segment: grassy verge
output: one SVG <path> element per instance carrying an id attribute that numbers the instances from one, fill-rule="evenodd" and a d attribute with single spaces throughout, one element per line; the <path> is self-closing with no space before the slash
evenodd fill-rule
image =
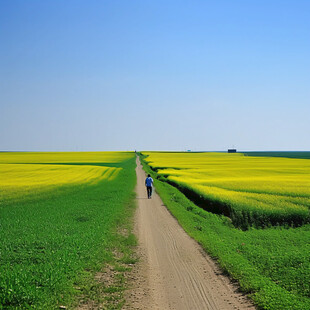
<path id="1" fill-rule="evenodd" d="M 132 256 L 132 247 L 136 242 L 131 230 L 131 220 L 135 207 L 133 190 L 136 183 L 135 166 L 135 158 L 116 165 L 123 168 L 116 179 L 109 181 L 102 181 L 94 185 L 84 185 L 69 187 L 63 187 L 23 200 L 8 202 L 0 205 L 0 214 L 1 218 L 0 235 L 1 240 L 0 251 L 0 309 L 58 309 L 61 304 L 70 309 L 76 307 L 78 303 L 88 303 L 94 306 L 99 305 L 104 305 L 106 309 L 120 309 L 123 303 L 123 291 L 125 287 L 124 275 L 133 261 Z"/>
<path id="2" fill-rule="evenodd" d="M 157 179 L 157 174 L 142 160 L 143 165 L 145 170 L 152 175 L 155 180 L 155 186 L 164 203 L 188 234 L 200 243 L 207 252 L 218 261 L 220 265 L 233 279 L 238 281 L 242 291 L 248 294 L 260 309 L 310 309 L 310 287 L 309 283 L 310 275 L 310 264 L 309 260 L 310 244 L 310 224 L 302 227 L 285 229 L 280 227 L 274 227 L 266 229 L 251 229 L 244 231 L 235 228 L 227 217 L 210 213 L 198 207 L 176 188 L 167 183 Z"/>

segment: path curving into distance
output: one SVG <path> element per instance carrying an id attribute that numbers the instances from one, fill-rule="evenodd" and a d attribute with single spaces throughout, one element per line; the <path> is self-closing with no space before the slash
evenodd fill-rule
<path id="1" fill-rule="evenodd" d="M 217 310 L 240 309 L 256 309 L 246 297 L 238 292 L 238 287 L 230 283 L 229 279 L 221 274 L 220 270 L 210 257 L 208 257 L 198 243 L 188 236 L 180 226 L 174 217 L 170 214 L 157 194 L 153 192 L 153 199 L 147 199 L 144 182 L 146 176 L 137 157 L 137 185 L 136 190 L 138 207 L 136 215 L 135 231 L 139 242 L 138 251 L 141 258 L 133 270 L 131 282 L 132 289 L 127 292 L 128 305 L 124 309 L 156 309 L 160 310 L 171 309 L 206 310 L 213 309 Z"/>

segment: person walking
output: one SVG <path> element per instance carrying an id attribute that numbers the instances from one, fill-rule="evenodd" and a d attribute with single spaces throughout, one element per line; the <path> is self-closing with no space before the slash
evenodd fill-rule
<path id="1" fill-rule="evenodd" d="M 145 185 L 147 189 L 147 193 L 148 199 L 151 199 L 152 193 L 153 180 L 150 175 L 149 173 L 148 176 L 145 181 Z"/>

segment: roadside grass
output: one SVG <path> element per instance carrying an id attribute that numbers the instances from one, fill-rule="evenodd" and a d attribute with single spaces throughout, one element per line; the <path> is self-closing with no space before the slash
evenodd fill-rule
<path id="1" fill-rule="evenodd" d="M 102 305 L 107 309 L 120 309 L 124 301 L 123 292 L 126 288 L 125 274 L 130 268 L 130 264 L 135 262 L 133 255 L 133 246 L 137 243 L 132 231 L 132 221 L 135 205 L 133 192 L 136 182 L 134 154 L 114 165 L 121 168 L 116 178 L 103 180 L 94 183 L 59 186 L 38 195 L 28 195 L 11 200 L 7 199 L 0 206 L 0 217 L 1 221 L 0 232 L 1 243 L 0 248 L 0 309 L 58 309 L 60 305 L 72 310 L 80 304 Z"/>
<path id="2" fill-rule="evenodd" d="M 150 168 L 141 156 L 144 169 L 151 174 L 155 181 L 155 187 L 168 209 L 188 234 L 200 243 L 207 253 L 217 260 L 223 270 L 234 280 L 239 282 L 241 290 L 249 295 L 259 309 L 290 310 L 310 309 L 310 262 L 309 258 L 310 248 L 310 225 L 306 225 L 296 228 L 273 227 L 264 229 L 257 229 L 251 228 L 247 231 L 243 231 L 234 227 L 230 219 L 222 215 L 218 215 L 205 211 L 197 206 L 175 187 L 161 180 L 157 173 Z"/>

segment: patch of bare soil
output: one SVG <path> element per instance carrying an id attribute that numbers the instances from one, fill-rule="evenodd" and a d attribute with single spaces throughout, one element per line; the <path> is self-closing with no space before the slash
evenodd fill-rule
<path id="1" fill-rule="evenodd" d="M 93 286 L 89 289 L 95 294 L 90 293 L 89 291 L 86 295 L 89 297 L 81 297 L 77 310 L 82 310 L 115 309 L 120 309 L 123 302 L 124 304 L 123 291 L 118 289 L 121 285 L 120 281 L 122 281 L 123 273 L 116 270 L 114 265 L 107 265 L 103 271 L 95 273 L 95 282 L 97 284 Z M 99 295 L 101 296 L 100 300 L 93 297 L 97 296 Z"/>

